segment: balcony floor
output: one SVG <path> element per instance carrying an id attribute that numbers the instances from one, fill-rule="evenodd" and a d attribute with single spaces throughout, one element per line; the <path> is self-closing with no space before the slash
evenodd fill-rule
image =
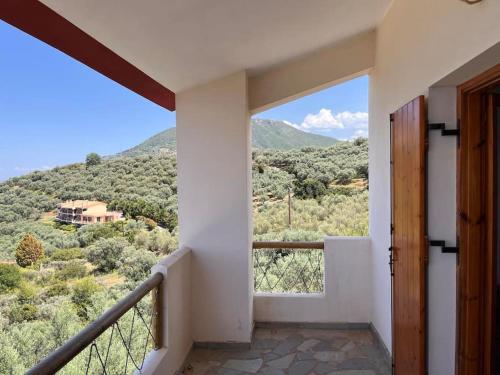
<path id="1" fill-rule="evenodd" d="M 253 341 L 250 349 L 244 350 L 233 350 L 194 348 L 188 358 L 184 374 L 218 374 L 227 375 L 250 374 L 283 375 L 281 374 L 300 375 L 312 374 L 319 375 L 390 375 L 390 365 L 387 361 L 387 357 L 370 329 L 348 330 L 298 328 L 256 328 Z"/>

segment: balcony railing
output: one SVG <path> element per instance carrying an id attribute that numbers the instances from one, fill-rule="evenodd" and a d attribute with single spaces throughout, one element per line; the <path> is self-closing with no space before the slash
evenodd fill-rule
<path id="1" fill-rule="evenodd" d="M 27 373 L 31 375 L 53 374 L 62 369 L 62 373 L 66 372 L 65 366 L 80 354 L 86 356 L 85 361 L 81 361 L 77 364 L 79 368 L 68 369 L 70 373 L 87 374 L 125 374 L 136 371 L 141 372 L 146 356 L 151 349 L 158 349 L 163 346 L 161 304 L 161 300 L 164 275 L 159 272 L 154 274 L 97 319 L 55 351 L 45 358 Z M 145 298 L 151 291 L 153 298 L 150 302 Z"/>
<path id="2" fill-rule="evenodd" d="M 289 242 L 274 241 L 270 242 L 253 242 L 254 278 L 254 290 L 257 292 L 274 293 L 322 293 L 324 290 L 324 242 Z"/>

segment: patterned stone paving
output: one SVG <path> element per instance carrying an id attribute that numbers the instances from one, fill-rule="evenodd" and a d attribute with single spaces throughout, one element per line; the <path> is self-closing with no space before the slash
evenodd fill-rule
<path id="1" fill-rule="evenodd" d="M 353 330 L 348 329 L 342 330 L 291 328 L 256 328 L 250 350 L 233 350 L 194 348 L 188 358 L 182 374 L 203 374 L 238 375 L 242 374 L 293 375 L 390 375 L 390 365 L 384 352 L 369 329 Z"/>

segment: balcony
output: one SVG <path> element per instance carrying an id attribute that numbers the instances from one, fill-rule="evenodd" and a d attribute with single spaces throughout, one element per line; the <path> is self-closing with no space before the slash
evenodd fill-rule
<path id="1" fill-rule="evenodd" d="M 482 244 L 496 227 L 494 204 L 482 204 L 493 195 L 492 138 L 493 111 L 483 112 L 477 105 L 492 105 L 497 90 L 500 55 L 500 2 L 475 0 L 388 0 L 356 2 L 295 1 L 247 2 L 221 1 L 209 7 L 202 1 L 173 2 L 102 2 L 22 1 L 2 1 L 2 19 L 46 42 L 167 109 L 176 110 L 179 226 L 181 249 L 157 264 L 151 272 L 156 280 L 144 290 L 158 290 L 155 303 L 137 290 L 84 335 L 85 341 L 74 340 L 32 370 L 32 374 L 52 373 L 62 367 L 82 349 L 75 373 L 107 373 L 135 371 L 146 374 L 202 373 L 377 374 L 388 372 L 382 341 L 394 356 L 394 372 L 399 375 L 486 374 L 494 359 L 491 336 L 494 320 L 486 303 L 493 301 L 493 253 Z M 359 75 L 370 74 L 370 238 L 325 238 L 323 257 L 310 256 L 311 267 L 294 275 L 279 278 L 295 250 L 287 249 L 277 257 L 252 258 L 252 209 L 250 116 Z M 453 129 L 460 124 L 459 150 L 455 139 L 430 132 L 427 121 Z M 413 211 L 402 215 L 399 237 L 404 243 L 397 252 L 392 240 L 399 227 L 393 223 L 393 208 Z M 459 248 L 460 258 L 427 246 L 428 238 Z M 132 325 L 142 308 L 152 307 L 150 324 Z M 123 354 L 122 368 L 107 369 L 107 355 Z M 406 282 L 393 295 L 393 283 L 398 276 Z M 397 138 L 391 137 L 396 120 L 404 130 Z M 101 344 L 113 334 L 118 340 L 116 347 Z M 401 182 L 399 198 L 394 203 L 394 180 Z M 118 327 L 143 329 L 134 341 L 134 330 L 118 332 Z M 399 177 L 394 179 L 394 157 L 399 158 Z M 417 133 L 408 133 L 410 119 Z M 401 268 L 390 271 L 388 263 Z"/>
<path id="2" fill-rule="evenodd" d="M 390 374 L 389 356 L 371 323 L 370 255 L 368 238 L 331 237 L 322 242 L 254 242 L 253 247 L 253 327 L 251 339 L 246 342 L 197 340 L 193 333 L 193 323 L 198 311 L 193 310 L 193 293 L 192 272 L 197 253 L 188 248 L 183 248 L 166 257 L 152 269 L 152 276 L 122 300 L 31 370 L 29 374 L 50 374 L 60 370 L 64 374 L 75 370 L 75 364 L 82 367 L 82 373 L 117 373 L 172 374 L 178 371 L 188 374 L 218 373 L 309 374 Z"/>

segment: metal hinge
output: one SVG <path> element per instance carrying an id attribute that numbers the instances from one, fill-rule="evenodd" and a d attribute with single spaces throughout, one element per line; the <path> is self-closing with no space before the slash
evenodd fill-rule
<path id="1" fill-rule="evenodd" d="M 443 240 L 430 240 L 429 242 L 429 246 L 432 247 L 441 247 L 442 254 L 443 253 L 459 254 L 458 253 L 459 247 L 452 247 L 446 246 L 445 241 Z"/>
<path id="2" fill-rule="evenodd" d="M 460 134 L 460 130 L 458 126 L 456 129 L 447 129 L 445 123 L 432 123 L 428 124 L 428 129 L 431 130 L 441 130 L 441 135 L 444 136 L 459 136 Z"/>
<path id="3" fill-rule="evenodd" d="M 389 260 L 390 274 L 392 278 L 394 275 L 394 263 L 393 252 L 393 248 L 391 245 L 388 250 L 389 250 Z"/>

